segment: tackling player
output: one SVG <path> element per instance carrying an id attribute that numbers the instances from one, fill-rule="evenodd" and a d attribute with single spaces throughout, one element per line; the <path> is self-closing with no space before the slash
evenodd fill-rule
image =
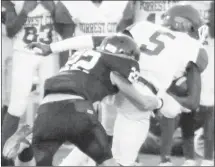
<path id="1" fill-rule="evenodd" d="M 34 124 L 32 146 L 37 165 L 51 165 L 53 156 L 54 154 L 63 143 L 68 140 L 78 146 L 82 151 L 88 155 L 100 165 L 118 165 L 111 159 L 112 155 L 110 147 L 108 143 L 106 133 L 99 122 L 92 106 L 92 103 L 102 100 L 106 96 L 117 92 L 117 88 L 121 91 L 132 101 L 135 101 L 135 106 L 142 109 L 156 109 L 160 106 L 155 95 L 140 94 L 137 89 L 128 82 L 126 78 L 133 83 L 135 77 L 134 74 L 139 67 L 135 59 L 138 60 L 140 52 L 135 42 L 129 36 L 117 34 L 117 35 L 108 37 L 103 40 L 100 47 L 95 50 L 91 50 L 76 52 L 72 58 L 68 60 L 65 66 L 61 69 L 59 74 L 47 80 L 45 86 L 45 97 L 39 109 L 37 117 Z M 6 157 L 11 158 L 15 156 L 19 152 L 17 148 L 15 151 L 13 149 L 20 144 L 28 133 L 21 130 L 15 133 L 6 143 L 3 153 Z M 24 150 L 19 157 L 20 161 L 24 154 Z M 110 73 L 114 70 L 120 74 Z M 112 83 L 118 87 L 112 86 Z"/>
<path id="2" fill-rule="evenodd" d="M 97 35 L 107 33 L 114 33 L 120 30 L 121 29 L 117 29 L 117 25 L 119 21 L 125 14 L 124 12 L 128 6 L 129 1 L 107 1 L 97 0 L 94 0 L 90 1 L 62 1 L 62 2 L 66 7 L 70 15 L 72 20 L 74 23 L 74 28 L 70 29 L 68 29 L 68 35 L 66 38 L 73 36 L 78 36 L 86 34 L 87 35 L 91 34 L 93 35 Z M 112 134 L 109 127 L 112 127 L 109 122 L 112 122 L 112 117 L 108 114 L 109 115 L 106 114 L 109 106 L 103 104 L 102 107 L 103 108 L 102 115 L 102 124 L 106 130 L 111 141 L 112 137 Z M 68 58 L 67 54 L 66 56 L 60 57 L 60 61 L 61 65 L 64 65 Z M 72 48 L 69 53 L 74 52 Z M 82 12 L 86 10 L 84 9 L 88 10 L 86 12 Z M 64 53 L 66 52 L 60 52 L 62 53 L 60 54 Z M 77 162 L 73 161 L 75 165 L 75 163 Z M 77 157 L 76 160 L 78 161 Z M 79 158 L 82 159 L 84 158 Z"/>

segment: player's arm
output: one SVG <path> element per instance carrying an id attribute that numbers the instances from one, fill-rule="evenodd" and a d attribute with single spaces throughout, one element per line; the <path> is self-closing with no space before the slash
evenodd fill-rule
<path id="1" fill-rule="evenodd" d="M 181 105 L 187 108 L 192 110 L 196 110 L 199 106 L 200 102 L 201 84 L 201 73 L 197 65 L 191 62 L 190 62 L 187 69 L 187 78 L 186 82 L 187 86 L 187 96 L 183 96 L 181 97 L 174 95 L 176 94 L 171 93 L 171 96 L 177 100 Z"/>
<path id="2" fill-rule="evenodd" d="M 37 3 L 36 1 L 25 1 L 25 2 L 21 11 L 19 14 L 16 14 L 15 7 L 12 2 L 6 13 L 6 21 L 5 23 L 7 31 L 8 37 L 13 38 L 21 29 L 25 23 L 27 19 L 27 14 L 36 7 Z M 5 2 L 11 2 L 9 1 L 2 1 Z"/>
<path id="3" fill-rule="evenodd" d="M 125 29 L 129 26 L 133 24 L 134 22 L 135 8 L 134 10 L 135 1 L 128 1 L 127 5 L 123 13 L 123 15 L 117 26 L 117 32 L 122 31 Z"/>
<path id="4" fill-rule="evenodd" d="M 55 29 L 60 35 L 63 39 L 65 39 L 73 36 L 74 35 L 75 27 L 76 29 L 76 24 L 73 22 L 72 17 L 69 12 L 65 5 L 60 1 L 58 1 L 55 6 L 54 15 L 54 23 Z"/>
<path id="5" fill-rule="evenodd" d="M 107 55 L 103 55 L 101 59 L 102 59 L 104 65 L 108 67 L 111 71 L 113 71 L 117 72 L 125 78 L 129 78 L 131 73 L 133 74 L 134 73 L 139 72 L 139 64 L 135 59 L 134 57 L 130 57 L 122 54 L 120 55 L 113 55 L 109 54 Z M 135 56 L 135 53 L 134 54 Z"/>
<path id="6" fill-rule="evenodd" d="M 98 36 L 86 35 L 78 36 L 70 38 L 57 42 L 47 45 L 39 43 L 32 43 L 28 45 L 28 47 L 29 49 L 38 48 L 41 50 L 41 53 L 37 53 L 44 56 L 46 56 L 52 53 L 58 53 L 69 50 L 89 49 L 95 48 L 100 45 L 102 41 L 108 34 L 103 34 L 105 35 Z"/>
<path id="7" fill-rule="evenodd" d="M 150 111 L 161 108 L 162 106 L 162 100 L 158 98 L 155 96 L 143 95 L 135 86 L 135 84 L 131 84 L 127 79 L 123 78 L 120 74 L 113 72 L 112 71 L 110 77 L 113 84 L 117 86 L 120 91 L 126 98 L 132 102 L 132 104 L 136 106 L 139 110 L 144 111 Z"/>

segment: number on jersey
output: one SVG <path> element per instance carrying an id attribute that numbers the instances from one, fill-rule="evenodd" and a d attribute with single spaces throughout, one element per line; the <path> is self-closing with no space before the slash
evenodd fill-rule
<path id="1" fill-rule="evenodd" d="M 27 27 L 23 28 L 25 29 L 25 34 L 23 38 L 23 41 L 27 44 L 34 42 L 41 42 L 45 44 L 49 44 L 52 43 L 52 34 L 53 26 L 50 24 L 44 26 L 43 27 L 42 25 L 39 32 L 38 31 L 36 27 Z M 38 33 L 40 34 L 39 36 Z"/>
<path id="2" fill-rule="evenodd" d="M 140 75 L 136 68 L 134 66 L 133 68 L 132 66 L 131 71 L 129 75 L 128 80 L 132 83 L 137 82 L 139 77 L 140 77 Z"/>
<path id="3" fill-rule="evenodd" d="M 144 53 L 150 56 L 156 56 L 158 55 L 162 52 L 165 47 L 165 43 L 164 42 L 166 41 L 162 41 L 158 39 L 156 39 L 160 36 L 166 36 L 171 39 L 174 40 L 175 38 L 175 36 L 168 32 L 166 32 L 156 31 L 149 39 L 150 42 L 157 45 L 155 49 L 153 50 L 151 50 L 147 48 L 147 45 L 143 44 L 141 45 L 140 50 Z"/>
<path id="4" fill-rule="evenodd" d="M 65 71 L 76 70 L 80 70 L 84 72 L 89 73 L 89 72 L 96 64 L 101 56 L 102 55 L 98 52 L 91 50 L 89 51 L 87 51 L 77 52 L 73 55 L 71 59 L 69 59 L 65 66 L 60 71 L 60 72 Z"/>

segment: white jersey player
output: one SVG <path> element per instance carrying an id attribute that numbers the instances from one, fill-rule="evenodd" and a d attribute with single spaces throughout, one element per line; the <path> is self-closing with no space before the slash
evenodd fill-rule
<path id="1" fill-rule="evenodd" d="M 181 105 L 172 97 L 165 92 L 175 78 L 175 74 L 179 71 L 180 75 L 177 76 L 182 76 L 186 69 L 188 62 L 196 63 L 199 68 L 203 71 L 207 63 L 207 59 L 200 51 L 201 44 L 187 34 L 182 32 L 173 31 L 158 25 L 153 24 L 148 22 L 142 21 L 130 27 L 127 31 L 132 36 L 142 49 L 142 55 L 139 60 L 141 71 L 140 75 L 141 75 L 139 82 L 135 85 L 137 89 L 141 89 L 143 94 L 152 95 L 156 94 L 164 99 L 164 104 L 162 110 L 164 115 L 171 118 L 176 116 L 181 111 L 180 109 Z M 149 124 L 149 119 L 151 112 L 144 112 L 144 114 L 131 103 L 122 96 L 117 95 L 105 99 L 107 104 L 116 104 L 118 113 L 114 129 L 113 150 L 112 149 L 114 156 L 119 163 L 123 165 L 132 165 L 135 161 L 139 150 L 147 135 Z M 77 37 L 58 42 L 49 46 L 33 45 L 30 47 L 39 47 L 44 51 L 43 54 L 47 54 L 51 52 L 59 52 L 70 49 L 75 49 L 85 47 L 94 47 L 96 37 L 88 36 L 80 36 Z M 179 17 L 175 20 L 177 24 L 175 28 L 179 25 L 181 26 L 184 20 L 183 16 Z M 186 26 L 193 25 L 196 20 L 192 18 L 188 25 L 185 18 Z M 199 59 L 202 59 L 203 65 L 199 63 Z M 174 109 L 170 110 L 169 107 L 169 103 Z M 84 44 L 81 43 L 85 40 Z M 171 16 L 175 18 L 175 15 Z M 144 128 L 145 132 L 143 133 Z"/>
<path id="2" fill-rule="evenodd" d="M 91 34 L 98 35 L 104 33 L 115 33 L 117 29 L 117 25 L 119 21 L 123 16 L 123 12 L 125 9 L 128 2 L 129 1 L 111 1 L 95 0 L 92 0 L 88 1 L 61 1 L 67 9 L 75 26 L 72 31 L 73 34 L 68 34 L 68 37 L 75 36 L 84 35 L 84 34 L 88 35 Z M 61 64 L 64 65 L 68 58 L 68 54 L 67 56 L 61 58 Z M 69 55 L 71 56 L 72 52 L 71 49 Z"/>
<path id="3" fill-rule="evenodd" d="M 12 76 L 11 95 L 10 102 L 7 115 L 6 115 L 3 123 L 2 138 L 2 142 L 3 146 L 6 141 L 16 130 L 19 122 L 19 118 L 25 113 L 27 105 L 28 99 L 32 86 L 33 78 L 36 73 L 37 68 L 40 68 L 39 73 L 41 81 L 41 99 L 43 95 L 43 84 L 45 80 L 55 74 L 58 70 L 58 65 L 57 60 L 59 58 L 55 55 L 51 55 L 47 57 L 44 57 L 37 54 L 33 50 L 29 50 L 26 46 L 33 42 L 38 42 L 46 44 L 56 41 L 57 35 L 54 30 L 53 18 L 51 9 L 54 5 L 54 2 L 50 1 L 49 2 L 25 1 L 14 1 L 14 6 L 8 7 L 9 12 L 6 18 L 6 25 L 8 36 L 12 39 L 13 43 L 13 49 L 11 46 L 10 50 L 13 50 L 12 71 Z"/>
<path id="4" fill-rule="evenodd" d="M 3 93 L 2 94 L 2 105 L 4 105 L 8 106 L 9 102 L 10 93 L 11 77 L 11 72 L 12 68 L 11 64 L 13 51 L 11 48 L 13 47 L 11 39 L 7 37 L 5 25 L 2 23 L 2 57 L 2 89 Z"/>
<path id="5" fill-rule="evenodd" d="M 36 74 L 36 69 L 40 66 L 40 75 L 41 83 L 45 82 L 45 79 L 53 75 L 58 71 L 57 62 L 57 56 L 51 55 L 47 57 L 43 57 L 36 55 L 34 50 L 29 50 L 26 46 L 33 42 L 39 42 L 49 44 L 52 42 L 57 41 L 57 34 L 54 30 L 53 24 L 53 20 L 50 11 L 45 8 L 41 3 L 38 3 L 36 7 L 31 11 L 27 14 L 26 21 L 23 26 L 13 38 L 13 51 L 14 49 L 13 58 L 13 73 L 11 102 L 9 110 L 12 114 L 14 111 L 16 116 L 21 116 L 25 109 L 26 105 L 23 104 L 27 102 L 27 98 L 31 89 L 33 76 Z M 15 1 L 15 9 L 18 15 L 23 11 L 18 11 L 23 8 L 24 1 Z M 21 75 L 25 78 L 25 82 L 19 79 Z M 19 103 L 18 98 L 20 101 Z"/>
<path id="6" fill-rule="evenodd" d="M 99 3 L 92 1 L 63 1 L 62 3 L 66 6 L 71 16 L 73 21 L 75 22 L 77 26 L 75 30 L 74 36 L 76 36 L 86 34 L 92 34 L 96 35 L 106 33 L 114 33 L 116 32 L 116 28 L 119 21 L 122 17 L 123 12 L 128 2 L 129 1 L 100 1 L 100 3 Z"/>

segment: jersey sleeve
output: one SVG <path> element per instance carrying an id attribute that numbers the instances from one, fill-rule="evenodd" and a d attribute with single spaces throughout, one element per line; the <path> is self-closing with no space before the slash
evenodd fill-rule
<path id="1" fill-rule="evenodd" d="M 68 10 L 64 4 L 62 2 L 58 1 L 55 8 L 55 15 L 54 13 L 55 18 L 55 22 L 58 23 L 69 24 L 73 23 L 72 18 Z"/>
<path id="2" fill-rule="evenodd" d="M 206 69 L 208 62 L 208 54 L 206 50 L 204 49 L 206 48 L 200 47 L 196 54 L 192 56 L 190 56 L 190 60 L 189 58 L 188 62 L 190 61 L 194 63 L 200 68 L 201 68 L 203 72 L 205 68 Z"/>
<path id="3" fill-rule="evenodd" d="M 139 71 L 139 66 L 138 62 L 132 59 L 110 55 L 106 55 L 102 56 L 102 59 L 104 63 L 111 71 L 115 71 L 122 75 L 123 77 L 128 78 L 131 72 L 134 71 Z"/>

